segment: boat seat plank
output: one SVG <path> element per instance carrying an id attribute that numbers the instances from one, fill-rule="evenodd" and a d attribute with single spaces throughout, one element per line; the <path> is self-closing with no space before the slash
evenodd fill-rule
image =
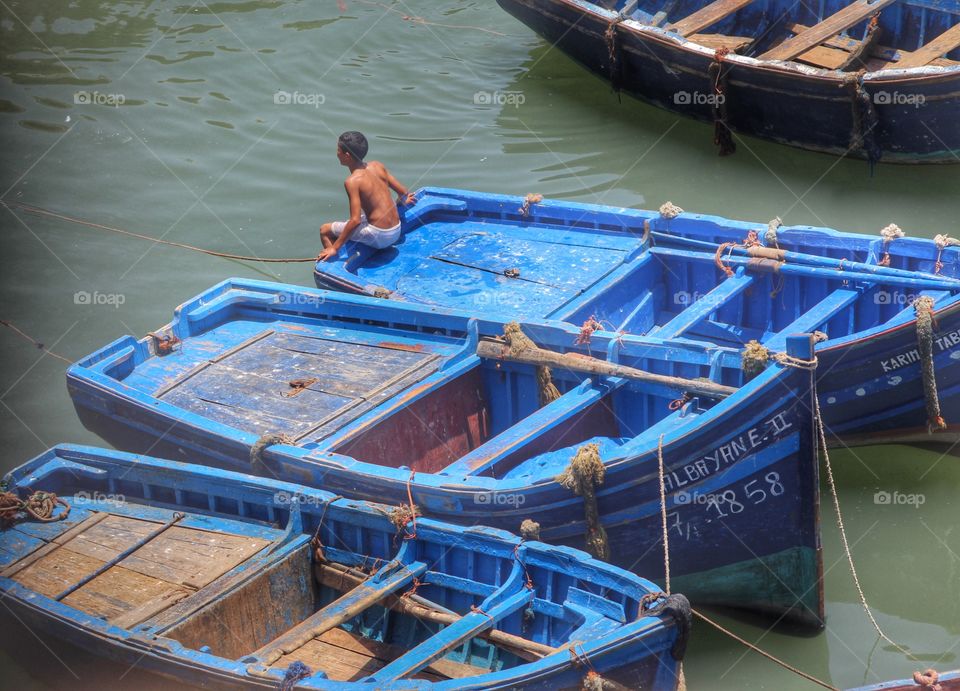
<path id="1" fill-rule="evenodd" d="M 960 22 L 914 51 L 905 55 L 897 64 L 897 68 L 911 68 L 924 66 L 957 48 L 960 47 Z"/>
<path id="2" fill-rule="evenodd" d="M 724 18 L 729 16 L 751 3 L 754 0 L 713 0 L 715 1 L 679 21 L 671 24 L 668 29 L 685 37 L 689 37 L 715 24 Z"/>
<path id="3" fill-rule="evenodd" d="M 861 41 L 847 36 L 836 35 L 825 40 L 819 45 L 800 55 L 796 60 L 827 69 L 836 69 L 846 63 L 850 53 L 860 47 Z M 866 62 L 869 71 L 891 67 L 900 67 L 899 61 L 912 53 L 885 45 L 876 45 L 870 48 Z M 788 23 L 785 28 L 797 35 L 811 27 L 798 23 Z M 936 58 L 927 63 L 938 66 L 950 66 L 959 63 L 948 59 Z"/>
<path id="4" fill-rule="evenodd" d="M 279 637 L 263 646 L 253 654 L 268 666 L 283 656 L 301 647 L 309 641 L 339 626 L 385 598 L 408 585 L 427 571 L 428 565 L 422 562 L 415 562 L 409 565 L 392 562 L 381 569 L 364 582 L 316 612 Z"/>
<path id="5" fill-rule="evenodd" d="M 753 283 L 753 277 L 743 274 L 727 278 L 694 303 L 688 306 L 675 317 L 659 328 L 653 330 L 650 334 L 663 339 L 675 338 L 681 336 L 684 332 L 712 314 L 722 307 L 730 300 L 739 295 Z"/>
<path id="6" fill-rule="evenodd" d="M 760 56 L 759 60 L 773 60 L 788 61 L 792 60 L 831 37 L 851 27 L 896 1 L 897 0 L 856 0 L 816 25 L 783 42 Z"/>
<path id="7" fill-rule="evenodd" d="M 486 608 L 482 610 L 472 611 L 444 628 L 438 633 L 424 641 L 388 664 L 370 678 L 384 684 L 399 679 L 408 678 L 437 660 L 449 651 L 497 624 L 499 620 L 528 605 L 534 599 L 535 591 L 524 589 L 495 604 L 487 604 L 498 595 L 493 595 L 485 602 Z"/>
<path id="8" fill-rule="evenodd" d="M 821 327 L 831 319 L 856 301 L 860 296 L 860 291 L 850 288 L 839 288 L 830 293 L 822 300 L 764 343 L 769 350 L 779 351 L 785 349 L 786 337 L 791 334 L 811 332 Z"/>
<path id="9" fill-rule="evenodd" d="M 751 37 L 735 36 L 720 34 L 695 33 L 686 37 L 693 42 L 714 50 L 721 49 L 726 49 L 732 52 L 738 53 L 752 43 L 754 39 Z"/>
<path id="10" fill-rule="evenodd" d="M 387 664 L 402 655 L 405 651 L 402 647 L 365 638 L 337 627 L 307 642 L 304 646 L 280 658 L 272 667 L 284 669 L 297 659 L 313 669 L 325 672 L 328 678 L 337 681 L 357 681 L 378 671 Z M 490 670 L 441 658 L 417 674 L 412 678 L 433 681 L 468 677 L 488 673 Z"/>

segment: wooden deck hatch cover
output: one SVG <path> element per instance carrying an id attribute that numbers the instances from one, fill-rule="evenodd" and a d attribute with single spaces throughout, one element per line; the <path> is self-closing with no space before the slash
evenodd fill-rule
<path id="1" fill-rule="evenodd" d="M 142 546 L 117 564 L 65 597 L 62 602 L 118 626 L 129 627 L 149 618 L 218 578 L 264 548 L 269 542 L 263 539 L 175 525 Z M 163 522 L 95 512 L 87 519 L 5 569 L 3 575 L 45 596 L 54 597 L 98 569 L 157 529 Z"/>
<path id="2" fill-rule="evenodd" d="M 440 356 L 400 343 L 368 343 L 274 331 L 230 353 L 227 357 L 207 362 L 155 393 L 161 400 L 214 421 L 254 434 L 279 433 L 298 438 L 323 426 L 326 433 L 334 431 L 390 397 L 433 373 L 439 365 Z"/>

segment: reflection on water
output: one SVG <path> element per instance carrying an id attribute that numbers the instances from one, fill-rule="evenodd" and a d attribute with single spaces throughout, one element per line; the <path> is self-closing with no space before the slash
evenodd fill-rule
<path id="1" fill-rule="evenodd" d="M 343 170 L 334 159 L 335 135 L 349 128 L 368 133 L 373 158 L 384 160 L 406 185 L 437 185 L 648 207 L 670 200 L 686 209 L 764 221 L 780 215 L 786 223 L 822 224 L 874 234 L 893 221 L 913 236 L 960 231 L 960 167 L 881 167 L 870 178 L 866 165 L 743 138 L 734 157 L 716 157 L 710 126 L 677 118 L 625 96 L 621 100 L 606 84 L 542 42 L 490 1 L 410 0 L 397 6 L 365 0 L 190 3 L 20 2 L 0 5 L 0 191 L 5 201 L 21 201 L 108 225 L 229 252 L 289 258 L 317 253 L 319 223 L 344 215 Z M 237 275 L 312 285 L 305 265 L 248 265 L 130 239 L 11 208 L 1 208 L 4 245 L 0 258 L 1 315 L 58 352 L 75 359 L 126 333 L 142 334 L 168 321 L 174 305 L 228 276 Z M 956 526 L 960 463 L 934 450 L 892 446 L 832 452 L 845 520 L 865 591 L 886 633 L 940 668 L 954 666 L 960 634 L 960 538 Z M 841 686 L 908 676 L 917 665 L 876 643 L 846 570 L 829 498 L 824 495 L 823 514 L 828 631 L 812 636 L 770 626 L 766 621 L 723 611 L 714 617 L 789 662 Z M 64 388 L 64 367 L 5 329 L 0 332 L 0 433 L 7 469 L 59 441 L 98 443 L 78 422 Z M 705 626 L 697 625 L 685 670 L 691 688 L 796 688 L 798 680 Z M 3 624 L 4 675 L 20 688 L 113 687 L 123 672 L 73 652 L 79 683 L 30 634 Z M 925 496 L 921 507 L 875 504 L 875 493 L 896 490 Z M 76 292 L 124 295 L 122 306 L 77 304 Z M 143 688 L 144 679 L 127 676 L 119 686 Z"/>

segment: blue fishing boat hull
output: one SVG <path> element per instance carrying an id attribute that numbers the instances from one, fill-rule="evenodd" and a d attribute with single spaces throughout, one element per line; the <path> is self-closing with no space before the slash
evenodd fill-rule
<path id="1" fill-rule="evenodd" d="M 674 689 L 690 621 L 682 597 L 665 598 L 652 583 L 571 549 L 527 541 L 487 527 L 461 528 L 423 518 L 407 526 L 392 524 L 388 508 L 274 480 L 93 448 L 66 445 L 56 447 L 7 475 L 9 489 L 24 498 L 38 489 L 55 493 L 72 507 L 65 519 L 44 523 L 22 518 L 0 531 L 0 588 L 7 608 L 40 637 L 50 635 L 97 655 L 203 687 L 275 688 L 300 662 L 309 668 L 289 689 L 529 689 L 580 688 L 589 670 L 632 688 Z M 445 610 L 452 621 L 445 626 L 418 618 L 388 597 Z M 173 544 L 183 545 L 181 558 L 156 561 Z M 186 566 L 191 550 L 203 550 L 206 544 L 212 555 Z M 340 624 L 325 634 L 315 627 L 336 616 Z M 92 571 L 112 549 L 121 559 Z M 514 636 L 506 642 L 490 637 L 489 630 Z M 430 644 L 447 648 L 440 655 L 428 653 Z M 297 639 L 304 627 L 317 635 Z M 470 635 L 457 633 L 474 620 Z M 53 594 L 73 582 L 73 592 Z M 471 607 L 486 607 L 490 614 L 477 614 Z M 156 526 L 169 524 L 168 532 L 156 533 Z M 367 581 L 350 591 L 352 580 Z"/>
<path id="2" fill-rule="evenodd" d="M 960 274 L 960 254 L 955 246 L 938 247 L 930 239 L 900 238 L 885 246 L 882 238 L 806 226 L 781 227 L 775 232 L 779 248 L 813 254 L 832 264 L 807 277 L 760 273 L 747 265 L 728 278 L 715 263 L 715 253 L 723 243 L 742 243 L 751 232 L 763 238 L 768 225 L 683 212 L 672 220 L 650 211 L 549 200 L 525 206 L 523 198 L 438 188 L 420 189 L 417 204 L 405 210 L 402 242 L 382 253 L 354 244 L 347 247 L 342 260 L 316 264 L 314 274 L 317 286 L 355 293 L 389 295 L 391 300 L 416 302 L 526 319 L 545 318 L 564 320 L 578 326 L 595 320 L 601 329 L 671 339 L 696 340 L 739 349 L 756 339 L 772 352 L 783 350 L 786 333 L 821 330 L 829 337 L 817 346 L 819 360 L 818 395 L 831 446 L 919 441 L 951 444 L 960 438 L 960 294 L 955 283 Z M 947 426 L 931 435 L 912 301 L 923 294 L 934 299 L 934 366 L 940 409 Z M 886 253 L 887 268 L 915 278 L 844 280 L 844 262 L 858 262 L 876 269 Z M 942 279 L 954 282 L 939 291 L 935 284 Z"/>
<path id="3" fill-rule="evenodd" d="M 498 4 L 549 42 L 620 89 L 654 105 L 685 116 L 712 123 L 721 118 L 732 131 L 789 145 L 840 156 L 852 156 L 890 163 L 958 163 L 960 148 L 960 64 L 960 50 L 952 50 L 953 64 L 900 69 L 892 62 L 884 69 L 862 73 L 819 68 L 806 64 L 755 59 L 758 52 L 752 46 L 747 55 L 727 54 L 719 57 L 715 46 L 649 23 L 661 2 L 642 2 L 639 10 L 625 20 L 615 11 L 584 0 L 498 0 Z M 709 28 L 713 36 L 736 34 L 760 46 L 760 53 L 793 22 L 810 25 L 849 3 L 833 2 L 819 5 L 818 13 L 804 6 L 787 5 L 772 11 L 759 4 L 748 5 Z M 922 5 L 902 1 L 879 14 L 882 26 L 889 34 L 909 33 L 912 46 L 918 37 L 938 35 L 957 22 L 957 3 L 947 3 L 935 12 L 921 13 Z M 672 3 L 681 17 L 707 3 Z M 722 114 L 714 106 L 718 92 L 717 68 L 722 68 Z M 851 29 L 850 36 L 863 36 L 866 19 Z"/>
<path id="4" fill-rule="evenodd" d="M 901 691 L 920 690 L 924 688 L 937 688 L 931 685 L 924 687 L 913 678 L 909 679 L 903 679 L 884 682 L 848 689 L 848 691 Z M 956 689 L 960 689 L 960 671 L 951 671 L 936 675 L 936 679 L 935 683 L 939 684 L 940 691 L 951 691 Z"/>
<path id="5" fill-rule="evenodd" d="M 672 584 L 696 601 L 756 609 L 818 625 L 822 622 L 821 561 L 818 526 L 818 487 L 809 371 L 776 365 L 719 402 L 684 397 L 673 390 L 599 377 L 596 381 L 553 367 L 561 398 L 541 408 L 533 368 L 476 356 L 477 340 L 501 333 L 505 324 L 447 310 L 232 278 L 179 307 L 174 321 L 162 330 L 181 339 L 176 352 L 158 356 L 152 340 L 124 337 L 69 368 L 67 385 L 83 424 L 118 447 L 287 479 L 351 497 L 417 505 L 427 515 L 467 525 L 480 524 L 517 531 L 526 518 L 537 522 L 547 542 L 583 547 L 588 529 L 582 499 L 555 480 L 582 446 L 595 441 L 606 472 L 596 496 L 613 563 L 661 579 L 665 574 L 658 458 L 662 454 Z M 597 333 L 589 344 L 576 345 L 578 330 L 562 323 L 538 321 L 523 325 L 533 339 L 558 352 L 589 354 L 670 376 L 705 377 L 726 385 L 741 385 L 738 351 Z M 298 373 L 317 378 L 306 393 L 286 397 L 288 380 Z M 329 402 L 337 386 L 340 393 L 356 397 Z"/>

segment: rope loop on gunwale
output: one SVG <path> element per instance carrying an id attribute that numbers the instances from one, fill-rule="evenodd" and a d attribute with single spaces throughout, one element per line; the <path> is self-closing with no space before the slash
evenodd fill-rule
<path id="1" fill-rule="evenodd" d="M 595 489 L 604 482 L 605 468 L 599 453 L 599 444 L 589 443 L 580 447 L 565 470 L 555 478 L 558 483 L 584 499 L 584 508 L 586 525 L 585 538 L 587 549 L 597 558 L 607 562 L 610 558 L 610 550 L 606 532 L 600 521 Z"/>

